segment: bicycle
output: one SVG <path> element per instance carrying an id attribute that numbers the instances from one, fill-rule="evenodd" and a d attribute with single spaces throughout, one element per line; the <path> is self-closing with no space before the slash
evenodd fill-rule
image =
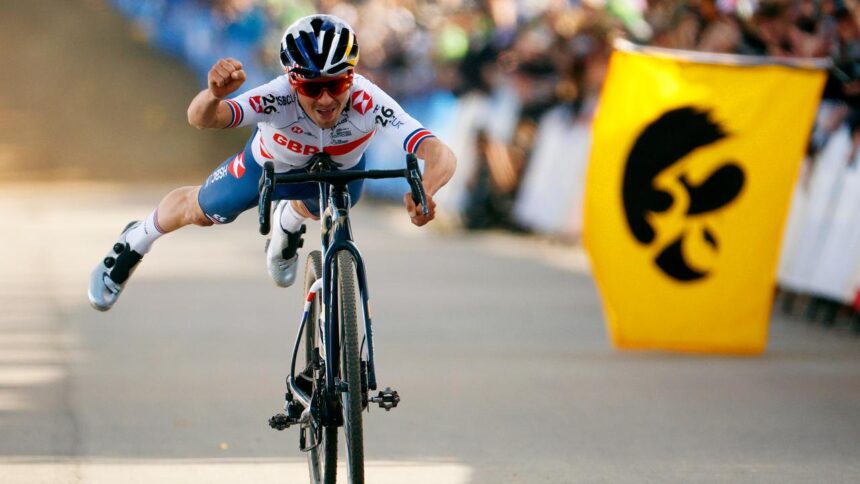
<path id="1" fill-rule="evenodd" d="M 406 178 L 410 186 L 413 201 L 429 214 L 416 155 L 407 154 L 405 170 L 336 171 L 336 165 L 326 153 L 313 155 L 308 173 L 275 175 L 272 162 L 265 163 L 260 182 L 259 219 L 261 235 L 269 234 L 273 192 L 277 184 L 318 182 L 320 191 L 320 219 L 322 250 L 311 252 L 307 258 L 304 292 L 306 296 L 303 315 L 293 349 L 285 399 L 285 411 L 270 418 L 269 425 L 276 430 L 283 430 L 293 425 L 300 426 L 300 450 L 308 455 L 310 481 L 314 484 L 332 484 L 336 482 L 338 428 L 343 427 L 346 447 L 348 483 L 364 484 L 362 412 L 373 403 L 388 411 L 400 404 L 400 394 L 387 387 L 375 396 L 369 394 L 377 389 L 369 296 L 364 262 L 354 241 L 349 219 L 350 197 L 346 187 L 348 182 L 361 179 Z M 359 329 L 357 294 L 360 298 L 364 325 Z M 302 370 L 297 374 L 296 370 L 300 352 L 304 360 Z"/>

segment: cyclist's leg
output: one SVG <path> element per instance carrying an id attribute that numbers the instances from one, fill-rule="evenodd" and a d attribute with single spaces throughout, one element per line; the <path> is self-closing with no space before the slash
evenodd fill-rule
<path id="1" fill-rule="evenodd" d="M 211 173 L 204 184 L 188 194 L 184 204 L 177 204 L 175 221 L 186 224 L 193 223 L 200 225 L 224 224 L 232 222 L 243 212 L 257 205 L 259 194 L 258 184 L 262 169 L 251 153 L 250 144 L 245 150 L 224 162 Z"/>
<path id="2" fill-rule="evenodd" d="M 309 218 L 319 219 L 319 187 L 317 183 L 277 185 L 273 198 L 278 201 L 273 214 L 273 226 L 267 248 L 267 266 L 270 274 L 277 286 L 286 287 L 292 285 L 296 278 L 298 266 L 298 250 L 302 245 L 301 239 L 305 220 Z M 348 187 L 354 204 L 360 196 L 363 179 L 350 183 Z M 365 162 L 363 156 L 358 164 L 350 170 L 364 170 Z M 304 173 L 303 168 L 286 172 L 289 173 Z"/>
<path id="3" fill-rule="evenodd" d="M 215 168 L 203 185 L 180 187 L 168 193 L 160 202 L 144 223 L 131 229 L 128 235 L 129 245 L 143 255 L 147 253 L 153 242 L 163 235 L 188 225 L 210 226 L 216 223 L 227 223 L 234 219 L 251 204 L 256 203 L 257 181 L 260 174 L 260 168 L 253 159 L 250 148 L 253 135 L 242 151 L 230 157 Z"/>
<path id="4" fill-rule="evenodd" d="M 128 279 L 144 256 L 150 249 L 153 242 L 163 235 L 190 224 L 205 226 L 233 221 L 238 214 L 256 204 L 258 195 L 257 182 L 262 170 L 249 155 L 250 141 L 243 151 L 222 163 L 208 178 L 204 185 L 196 187 L 184 187 L 174 190 L 164 197 L 153 212 L 143 221 L 133 221 L 127 225 L 116 242 L 103 260 L 99 262 L 91 274 L 88 293 L 91 304 L 96 309 L 105 311 L 111 308 L 124 288 Z"/>
<path id="5" fill-rule="evenodd" d="M 309 217 L 299 209 L 300 205 L 299 199 L 314 196 L 318 191 L 318 186 L 314 183 L 278 185 L 272 197 L 277 201 L 272 215 L 273 223 L 266 249 L 267 268 L 275 284 L 281 287 L 290 287 L 295 281 L 298 269 L 298 250 L 302 245 L 302 235 L 304 231 L 304 221 Z M 285 173 L 304 173 L 306 170 L 292 170 Z"/>

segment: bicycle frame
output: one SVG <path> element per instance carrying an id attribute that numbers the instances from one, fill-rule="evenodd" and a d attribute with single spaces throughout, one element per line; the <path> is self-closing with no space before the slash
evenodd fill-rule
<path id="1" fill-rule="evenodd" d="M 376 390 L 373 337 L 369 296 L 364 262 L 359 250 L 353 240 L 349 217 L 350 197 L 345 185 L 326 187 L 330 189 L 329 202 L 322 224 L 333 229 L 325 231 L 322 237 L 323 271 L 323 286 L 329 290 L 324 292 L 324 309 L 326 313 L 327 334 L 339 336 L 339 325 L 335 326 L 337 304 L 333 302 L 337 293 L 336 281 L 337 277 L 334 257 L 340 250 L 347 250 L 352 254 L 356 265 L 356 274 L 362 301 L 366 342 L 368 350 L 367 373 L 369 390 Z M 327 390 L 334 390 L 333 368 L 329 364 L 331 352 L 339 349 L 330 344 L 335 338 L 326 338 L 327 364 Z M 321 198 L 325 188 L 320 186 Z"/>
<path id="2" fill-rule="evenodd" d="M 404 178 L 409 183 L 413 202 L 422 209 L 425 216 L 429 213 L 417 158 L 414 154 L 407 154 L 405 170 L 339 171 L 329 155 L 321 152 L 313 156 L 307 174 L 275 174 L 273 162 L 265 162 L 260 183 L 259 212 L 260 234 L 267 235 L 271 228 L 271 206 L 275 186 L 279 183 L 293 183 L 314 182 L 318 184 L 321 216 L 322 274 L 313 284 L 306 299 L 303 317 L 296 336 L 287 384 L 288 388 L 287 401 L 297 400 L 305 407 L 297 422 L 282 414 L 272 417 L 269 425 L 281 431 L 293 423 L 321 422 L 325 426 L 341 426 L 343 421 L 339 400 L 344 384 L 340 379 L 340 330 L 336 254 L 342 251 L 350 252 L 354 260 L 359 293 L 362 301 L 364 325 L 364 339 L 361 346 L 367 345 L 367 364 L 362 369 L 362 377 L 366 376 L 368 386 L 361 385 L 363 402 L 374 402 L 388 411 L 400 401 L 397 392 L 387 388 L 371 399 L 368 392 L 377 389 L 374 358 L 374 348 L 369 295 L 364 261 L 353 239 L 349 218 L 350 196 L 346 187 L 349 182 L 360 179 Z M 321 390 L 314 390 L 314 395 L 309 395 L 296 385 L 296 363 L 304 332 L 317 329 L 307 327 L 315 295 L 321 290 L 320 314 L 324 324 L 320 326 L 321 345 L 325 352 L 325 385 Z M 314 353 L 310 364 L 316 366 L 320 356 Z M 314 403 L 313 399 L 319 391 L 323 401 Z M 312 414 L 314 410 L 321 411 L 322 415 Z M 319 324 L 318 320 L 310 324 Z"/>

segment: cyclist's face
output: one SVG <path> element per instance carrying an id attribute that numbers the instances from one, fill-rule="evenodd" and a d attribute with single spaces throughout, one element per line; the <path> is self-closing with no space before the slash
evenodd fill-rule
<path id="1" fill-rule="evenodd" d="M 322 128 L 329 128 L 335 125 L 346 105 L 349 95 L 349 87 L 351 83 L 351 75 L 348 82 L 309 82 L 306 86 L 310 89 L 303 89 L 299 86 L 294 84 L 299 102 L 302 107 L 316 125 Z"/>

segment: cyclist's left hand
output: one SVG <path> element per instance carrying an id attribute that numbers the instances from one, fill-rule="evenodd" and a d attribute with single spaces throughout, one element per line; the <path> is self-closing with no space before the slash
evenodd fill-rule
<path id="1" fill-rule="evenodd" d="M 429 192 L 426 196 L 428 208 L 428 215 L 425 216 L 420 206 L 416 206 L 411 197 L 411 192 L 407 192 L 404 196 L 404 201 L 412 222 L 415 225 L 420 227 L 426 224 L 435 218 L 435 210 L 436 204 Z"/>

